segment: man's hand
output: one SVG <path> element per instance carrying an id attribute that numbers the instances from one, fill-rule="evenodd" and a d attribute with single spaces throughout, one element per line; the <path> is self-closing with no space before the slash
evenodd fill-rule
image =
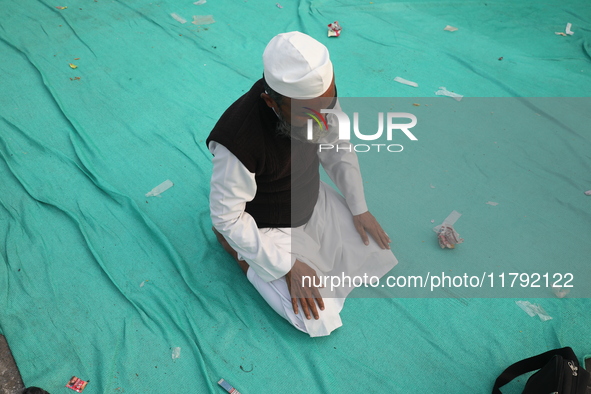
<path id="1" fill-rule="evenodd" d="M 383 249 L 390 249 L 389 243 L 391 243 L 391 240 L 371 213 L 368 211 L 362 214 L 353 216 L 354 226 L 359 233 L 365 245 L 369 245 L 368 233 L 370 234 L 379 246 Z"/>
<path id="2" fill-rule="evenodd" d="M 298 314 L 298 300 L 300 301 L 302 308 L 307 319 L 311 319 L 310 314 L 310 309 L 315 319 L 319 319 L 319 315 L 317 310 L 316 303 L 317 303 L 321 310 L 324 310 L 324 303 L 317 288 L 312 286 L 316 273 L 313 269 L 306 264 L 296 259 L 296 260 L 291 270 L 285 276 L 289 292 L 291 296 L 292 306 L 295 314 Z M 305 280 L 307 286 L 304 286 L 303 276 L 310 278 Z M 319 279 L 315 282 L 318 283 Z"/>

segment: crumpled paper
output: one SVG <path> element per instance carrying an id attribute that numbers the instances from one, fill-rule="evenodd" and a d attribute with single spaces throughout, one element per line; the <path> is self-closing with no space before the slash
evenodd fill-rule
<path id="1" fill-rule="evenodd" d="M 433 230 L 437 235 L 440 247 L 443 249 L 446 248 L 454 249 L 456 244 L 463 243 L 464 239 L 459 237 L 459 235 L 453 227 L 453 224 L 461 217 L 460 213 L 454 210 L 448 216 L 441 225 L 434 227 Z"/>
<path id="2" fill-rule="evenodd" d="M 338 23 L 338 21 L 336 21 L 328 25 L 328 37 L 336 37 L 340 36 L 342 28 L 341 27 Z"/>
<path id="3" fill-rule="evenodd" d="M 565 298 L 569 293 L 571 289 L 569 288 L 565 288 L 557 286 L 552 286 L 553 293 L 554 293 L 557 298 Z"/>

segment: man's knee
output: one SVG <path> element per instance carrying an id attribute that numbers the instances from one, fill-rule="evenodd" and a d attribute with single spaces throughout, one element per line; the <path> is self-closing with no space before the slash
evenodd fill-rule
<path id="1" fill-rule="evenodd" d="M 214 226 L 212 229 L 216 237 L 217 241 L 221 244 L 225 251 L 231 255 L 239 265 L 246 276 L 249 266 L 247 262 L 238 258 L 238 254 L 229 244 L 222 234 L 217 231 Z"/>
<path id="2" fill-rule="evenodd" d="M 290 301 L 289 305 L 285 305 L 283 317 L 295 327 L 299 330 L 313 337 L 329 336 L 333 331 L 342 326 L 340 315 L 343 305 L 342 299 L 331 299 L 325 298 L 324 301 L 325 306 L 324 310 L 317 309 L 318 315 L 318 319 L 315 318 L 310 310 L 310 319 L 307 318 L 303 312 L 300 303 L 297 315 L 294 311 Z"/>
<path id="3" fill-rule="evenodd" d="M 342 326 L 342 323 L 339 314 L 325 308 L 325 311 L 319 311 L 319 319 L 314 318 L 308 319 L 300 312 L 296 314 L 291 310 L 285 310 L 285 313 L 278 313 L 283 317 L 294 327 L 300 331 L 307 334 L 311 337 L 329 336 L 333 331 Z"/>

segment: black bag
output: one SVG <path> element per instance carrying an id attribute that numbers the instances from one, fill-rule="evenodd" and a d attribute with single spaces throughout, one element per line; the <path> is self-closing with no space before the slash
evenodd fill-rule
<path id="1" fill-rule="evenodd" d="M 527 381 L 522 394 L 591 394 L 591 376 L 589 372 L 580 367 L 576 356 L 571 347 L 565 347 L 560 349 L 555 349 L 541 354 L 515 363 L 509 367 L 496 379 L 492 394 L 502 394 L 499 388 L 510 382 L 519 375 L 539 369 L 539 371 L 533 374 Z"/>
<path id="2" fill-rule="evenodd" d="M 30 388 L 26 388 L 22 393 L 23 394 L 51 394 L 46 391 L 40 388 L 36 387 L 28 387 Z"/>

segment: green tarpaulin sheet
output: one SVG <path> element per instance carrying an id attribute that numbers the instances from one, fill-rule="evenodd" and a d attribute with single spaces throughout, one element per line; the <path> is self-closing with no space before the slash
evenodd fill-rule
<path id="1" fill-rule="evenodd" d="M 210 0 L 199 6 L 190 1 L 112 0 L 0 0 L 0 330 L 9 343 L 26 385 L 43 387 L 53 394 L 73 392 L 64 386 L 73 375 L 90 382 L 83 393 L 223 393 L 217 382 L 222 377 L 243 393 L 486 393 L 502 369 L 516 361 L 556 347 L 571 346 L 580 358 L 591 351 L 589 284 L 591 256 L 591 197 L 583 193 L 591 188 L 591 105 L 591 4 L 585 0 L 557 1 L 300 1 Z M 297 29 L 322 41 L 330 50 L 340 97 L 406 97 L 405 111 L 418 115 L 417 142 L 401 137 L 404 152 L 383 154 L 359 153 L 368 205 L 393 240 L 392 248 L 399 262 L 390 275 L 441 273 L 459 275 L 471 268 L 474 274 L 529 273 L 575 273 L 567 298 L 547 297 L 512 297 L 509 287 L 490 298 L 455 288 L 442 295 L 355 297 L 348 299 L 342 314 L 343 326 L 326 338 L 309 338 L 276 315 L 217 243 L 211 230 L 208 203 L 211 156 L 203 142 L 221 113 L 262 75 L 262 51 L 273 35 Z M 440 250 L 433 230 L 453 209 L 464 214 L 455 226 L 465 241 L 454 250 Z M 541 305 L 552 320 L 529 316 L 515 304 L 519 300 Z M 167 179 L 175 185 L 156 198 L 144 195 Z M 327 38 L 327 24 L 338 21 L 343 28 L 340 38 Z M 434 95 L 441 86 L 466 97 L 460 101 Z M 193 16 L 212 15 L 214 23 L 193 25 Z M 419 83 L 417 88 L 394 82 L 396 76 Z M 505 389 L 517 394 L 524 378 Z M 569 22 L 574 35 L 558 35 Z"/>

